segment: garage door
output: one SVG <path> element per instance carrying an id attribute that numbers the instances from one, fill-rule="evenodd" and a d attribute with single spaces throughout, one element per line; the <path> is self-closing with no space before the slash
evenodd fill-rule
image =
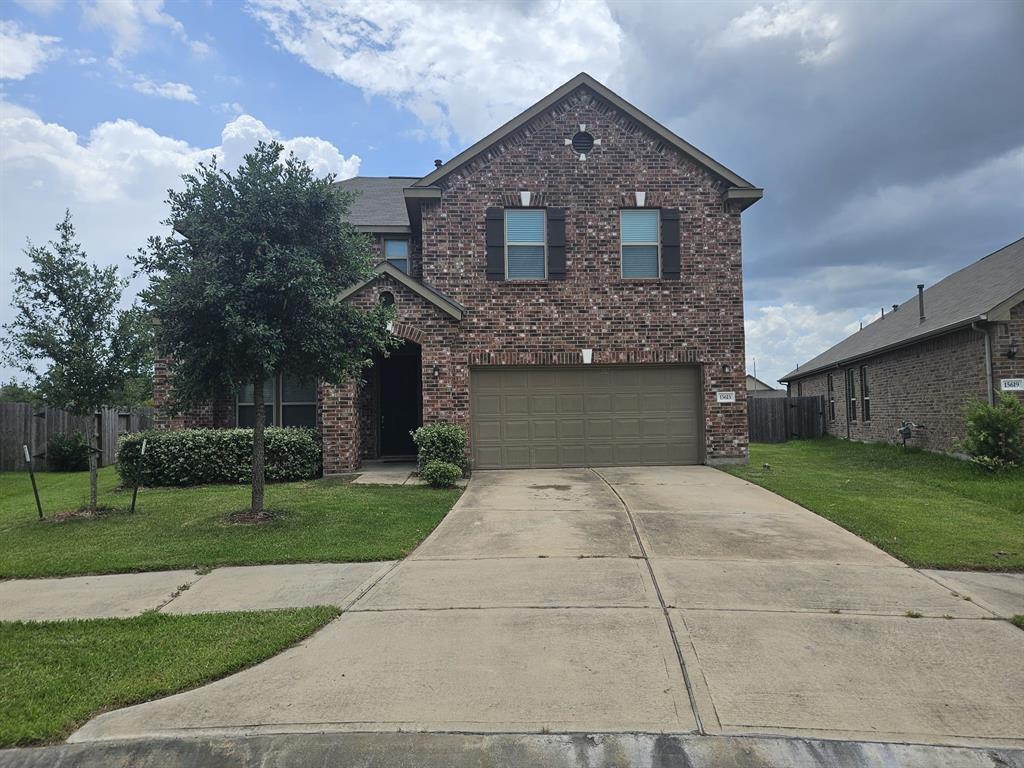
<path id="1" fill-rule="evenodd" d="M 585 366 L 577 367 L 481 368 L 471 370 L 473 464 L 480 469 L 628 465 L 671 465 L 700 463 L 702 430 L 700 372 L 697 366 Z"/>

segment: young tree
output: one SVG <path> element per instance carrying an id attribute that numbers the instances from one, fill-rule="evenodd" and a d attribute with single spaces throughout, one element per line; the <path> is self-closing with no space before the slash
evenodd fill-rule
<path id="1" fill-rule="evenodd" d="M 252 463 L 252 514 L 264 512 L 264 431 L 266 426 L 263 385 L 266 378 L 282 371 L 305 379 L 339 383 L 362 370 L 376 350 L 385 350 L 396 343 L 386 329 L 388 311 L 382 307 L 365 313 L 336 298 L 343 289 L 368 276 L 373 260 L 368 240 L 347 223 L 348 198 L 333 187 L 334 175 L 316 179 L 310 167 L 291 155 L 285 158 L 281 143 L 259 143 L 234 173 L 221 170 L 215 162 L 199 164 L 193 173 L 183 176 L 184 190 L 169 192 L 171 237 L 153 237 L 137 257 L 138 267 L 152 278 L 143 296 L 156 321 L 157 348 L 169 358 L 174 391 L 172 409 L 179 410 L 252 385 L 254 396 L 254 433 Z"/>
<path id="2" fill-rule="evenodd" d="M 4 360 L 33 377 L 32 387 L 43 404 L 67 410 L 83 418 L 90 452 L 90 509 L 95 511 L 97 500 L 97 465 L 94 415 L 97 408 L 120 401 L 129 383 L 146 377 L 150 356 L 151 331 L 139 308 L 118 309 L 127 280 L 118 277 L 116 266 L 101 267 L 91 263 L 76 240 L 70 212 L 66 212 L 63 221 L 56 226 L 57 238 L 44 246 L 28 245 L 26 252 L 32 267 L 13 271 L 13 305 L 16 319 L 4 326 L 6 346 Z"/>

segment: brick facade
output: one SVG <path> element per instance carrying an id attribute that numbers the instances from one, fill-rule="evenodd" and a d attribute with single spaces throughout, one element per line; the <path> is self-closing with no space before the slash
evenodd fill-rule
<path id="1" fill-rule="evenodd" d="M 826 398 L 826 430 L 837 437 L 870 442 L 896 442 L 902 420 L 909 420 L 928 428 L 916 431 L 907 444 L 933 451 L 952 452 L 965 433 L 962 411 L 964 404 L 972 397 L 985 399 L 987 395 L 984 335 L 979 331 L 968 328 L 842 366 L 836 369 L 793 380 L 790 384 L 791 394 L 820 395 Z M 1012 337 L 1019 343 L 1024 336 L 1024 302 L 1011 309 L 1009 323 L 992 323 L 987 328 L 993 347 L 992 363 L 994 388 L 998 391 L 1000 378 L 1024 377 L 1024 354 L 1010 360 L 1004 354 Z M 847 420 L 847 399 L 846 370 L 855 370 L 856 419 Z M 864 421 L 860 379 L 860 367 L 866 365 L 870 396 L 870 421 Z M 833 376 L 835 392 L 835 420 L 829 418 L 828 395 L 828 373 Z"/>
<path id="2" fill-rule="evenodd" d="M 586 88 L 580 88 L 440 181 L 441 200 L 423 202 L 421 232 L 410 241 L 411 274 L 466 308 L 460 322 L 385 274 L 375 278 L 347 300 L 369 307 L 385 290 L 395 295 L 396 334 L 421 346 L 422 405 L 423 423 L 446 421 L 470 427 L 470 369 L 475 366 L 581 364 L 581 349 L 593 349 L 593 364 L 694 363 L 702 367 L 705 455 L 709 462 L 746 461 L 748 440 L 746 406 L 740 207 L 723 199 L 728 184 Z M 515 207 L 523 190 L 532 192 L 531 207 L 558 207 L 566 210 L 566 276 L 564 280 L 487 281 L 486 271 L 485 212 L 488 207 Z M 681 272 L 679 280 L 633 280 L 620 277 L 619 210 L 635 206 L 637 191 L 646 193 L 645 207 L 680 210 Z M 373 372 L 367 372 L 368 384 L 321 387 L 319 408 L 326 474 L 351 469 L 377 453 Z M 565 142 L 583 125 L 600 143 L 582 162 Z M 736 392 L 736 403 L 719 404 L 715 397 L 719 390 Z"/>

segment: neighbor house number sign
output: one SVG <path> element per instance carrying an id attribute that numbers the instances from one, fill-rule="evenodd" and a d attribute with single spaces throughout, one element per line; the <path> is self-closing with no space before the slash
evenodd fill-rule
<path id="1" fill-rule="evenodd" d="M 1009 378 L 1005 379 L 1001 379 L 1000 383 L 1002 391 L 1024 391 L 1024 378 Z"/>

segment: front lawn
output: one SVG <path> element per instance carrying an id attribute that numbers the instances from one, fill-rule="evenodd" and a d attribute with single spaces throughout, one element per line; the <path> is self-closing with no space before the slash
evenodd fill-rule
<path id="1" fill-rule="evenodd" d="M 353 485 L 330 479 L 267 485 L 266 506 L 284 513 L 263 524 L 230 524 L 227 516 L 249 506 L 249 486 L 206 486 L 191 488 L 140 489 L 136 514 L 128 515 L 131 490 L 119 490 L 114 467 L 101 469 L 99 505 L 115 508 L 93 519 L 70 518 L 56 521 L 54 515 L 85 505 L 88 497 L 88 473 L 41 473 L 37 475 L 46 521 L 37 520 L 30 482 L 26 473 L 0 473 L 0 579 L 272 563 L 370 561 L 402 558 L 436 527 L 458 497 L 458 490 L 445 491 L 419 486 L 383 486 Z"/>
<path id="2" fill-rule="evenodd" d="M 1024 471 L 992 475 L 954 458 L 920 451 L 907 451 L 892 445 L 859 443 L 830 438 L 751 445 L 749 466 L 731 467 L 726 471 L 777 493 L 833 521 L 914 567 L 1016 571 L 1024 570 Z"/>
<path id="3" fill-rule="evenodd" d="M 151 613 L 128 619 L 99 619 L 53 622 L 0 622 L 0 746 L 16 746 L 63 738 L 95 714 L 193 688 L 264 660 L 304 638 L 340 614 L 335 608 L 316 607 L 289 610 L 191 615 L 167 615 Z"/>

